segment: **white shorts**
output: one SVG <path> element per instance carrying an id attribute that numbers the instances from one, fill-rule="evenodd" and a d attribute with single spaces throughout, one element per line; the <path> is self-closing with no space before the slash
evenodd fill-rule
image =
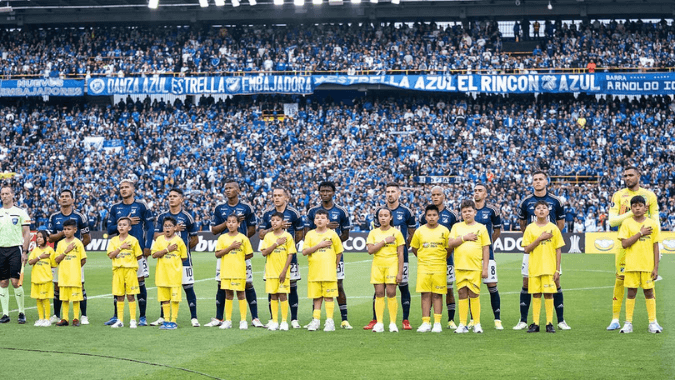
<path id="1" fill-rule="evenodd" d="M 149 267 L 148 262 L 146 257 L 142 257 L 142 258 L 138 260 L 138 264 L 137 277 L 140 278 L 148 278 L 149 276 Z"/>
<path id="2" fill-rule="evenodd" d="M 447 265 L 447 285 L 449 289 L 455 281 L 455 275 L 454 266 L 452 265 Z"/>
<path id="3" fill-rule="evenodd" d="M 409 281 L 409 263 L 405 262 L 403 264 L 402 282 L 399 285 L 401 286 L 408 285 Z"/>
<path id="4" fill-rule="evenodd" d="M 51 268 L 53 277 L 53 283 L 58 283 L 58 268 Z M 81 282 L 83 283 L 85 282 L 84 267 L 82 267 L 81 270 Z"/>
<path id="5" fill-rule="evenodd" d="M 341 260 L 338 264 L 337 269 L 337 280 L 344 280 L 345 276 L 344 262 L 342 261 Z"/>
<path id="6" fill-rule="evenodd" d="M 301 280 L 301 276 L 298 263 L 291 263 L 290 266 L 290 280 L 293 281 L 297 281 Z"/>
<path id="7" fill-rule="evenodd" d="M 488 277 L 482 280 L 484 284 L 492 283 L 496 283 L 498 282 L 496 261 L 494 260 L 489 260 L 488 271 Z"/>
<path id="8" fill-rule="evenodd" d="M 523 257 L 522 265 L 521 269 L 521 273 L 523 277 L 528 277 L 529 275 L 529 254 L 524 254 Z M 559 274 L 562 275 L 562 264 L 560 270 Z"/>
<path id="9" fill-rule="evenodd" d="M 251 259 L 247 259 L 246 262 L 246 283 L 253 283 L 253 276 Z"/>
<path id="10" fill-rule="evenodd" d="M 188 266 L 183 266 L 182 285 L 189 285 L 194 284 L 195 280 L 194 279 L 193 268 L 191 264 Z"/>

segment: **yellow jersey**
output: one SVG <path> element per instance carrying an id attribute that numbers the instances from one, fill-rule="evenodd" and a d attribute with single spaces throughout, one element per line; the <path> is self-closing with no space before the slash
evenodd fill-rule
<path id="1" fill-rule="evenodd" d="M 82 269 L 81 260 L 87 258 L 85 248 L 82 242 L 78 238 L 73 238 L 73 241 L 67 242 L 65 238 L 58 243 L 56 251 L 56 256 L 62 255 L 70 244 L 74 243 L 75 245 L 74 249 L 67 253 L 65 257 L 58 265 L 58 285 L 61 287 L 82 287 Z"/>
<path id="2" fill-rule="evenodd" d="M 220 251 L 225 249 L 233 243 L 237 241 L 242 243 L 240 247 L 232 250 L 228 254 L 221 256 L 221 279 L 246 279 L 246 260 L 245 256 L 254 253 L 249 239 L 245 235 L 238 233 L 234 236 L 232 236 L 228 233 L 223 233 L 218 239 L 216 247 L 216 251 Z"/>
<path id="3" fill-rule="evenodd" d="M 334 230 L 328 229 L 322 233 L 318 233 L 316 229 L 308 232 L 304 240 L 305 247 L 313 247 L 322 241 L 329 240 L 333 243 L 325 248 L 320 248 L 308 257 L 309 268 L 308 281 L 312 282 L 321 281 L 337 281 L 337 256 L 343 252 L 343 248 L 341 240 Z"/>
<path id="4" fill-rule="evenodd" d="M 118 268 L 129 268 L 138 269 L 138 257 L 142 256 L 143 253 L 141 249 L 138 240 L 133 236 L 129 235 L 123 240 L 121 242 L 119 236 L 115 236 L 111 238 L 108 245 L 107 252 L 109 254 L 113 251 L 119 249 L 125 242 L 129 244 L 130 248 L 121 250 L 117 256 L 111 260 L 113 269 Z"/>
<path id="5" fill-rule="evenodd" d="M 273 252 L 266 256 L 265 277 L 269 279 L 278 279 L 287 261 L 289 256 L 297 253 L 293 237 L 287 232 L 282 230 L 282 234 L 278 236 L 272 231 L 266 234 L 262 244 L 261 249 L 266 249 L 274 245 L 277 239 L 284 237 L 286 237 L 286 243 L 277 247 L 276 247 Z M 286 272 L 286 278 L 290 278 L 290 265 Z"/>
<path id="6" fill-rule="evenodd" d="M 153 242 L 151 250 L 153 254 L 165 249 L 172 244 L 177 244 L 177 249 L 166 254 L 158 259 L 155 277 L 155 285 L 159 287 L 169 287 L 180 286 L 182 283 L 182 261 L 187 258 L 187 249 L 184 242 L 179 235 L 174 234 L 174 236 L 167 240 L 165 235 L 161 235 Z"/>
<path id="7" fill-rule="evenodd" d="M 406 244 L 401 232 L 396 228 L 390 226 L 385 232 L 381 228 L 377 228 L 370 231 L 367 238 L 367 244 L 375 245 L 385 240 L 386 237 L 392 236 L 396 239 L 393 243 L 388 243 L 373 255 L 373 265 L 378 266 L 385 266 L 398 265 L 398 247 Z"/>
<path id="8" fill-rule="evenodd" d="M 632 191 L 626 188 L 625 188 L 614 193 L 609 213 L 610 224 L 615 227 L 620 225 L 622 221 L 633 216 L 630 205 L 630 202 L 633 197 L 639 195 L 645 198 L 647 211 L 646 216 L 659 224 L 659 209 L 656 194 L 651 191 L 641 187 L 636 191 Z M 612 221 L 619 216 L 625 216 L 621 221 L 617 223 Z"/>
<path id="9" fill-rule="evenodd" d="M 546 275 L 554 275 L 556 270 L 556 250 L 565 245 L 562 235 L 558 227 L 554 224 L 550 222 L 543 226 L 539 226 L 534 222 L 526 226 L 521 245 L 524 247 L 532 243 L 544 232 L 549 232 L 554 235 L 549 239 L 541 241 L 539 245 L 534 250 L 530 252 L 528 276 L 532 277 Z"/>
<path id="10" fill-rule="evenodd" d="M 464 222 L 454 224 L 450 233 L 450 238 L 454 239 L 469 233 L 474 233 L 477 237 L 477 241 L 466 241 L 454 249 L 454 257 L 455 269 L 473 271 L 482 271 L 483 247 L 491 245 L 491 238 L 488 233 L 487 228 L 482 224 L 475 221 L 470 225 Z"/>
<path id="11" fill-rule="evenodd" d="M 46 253 L 50 255 L 50 257 L 46 259 L 40 259 L 33 267 L 31 271 L 31 283 L 38 284 L 49 283 L 53 281 L 53 277 L 51 268 L 57 266 L 55 260 L 56 254 L 52 247 L 46 244 L 44 248 L 36 247 L 30 254 L 28 259 L 32 260 Z"/>
<path id="12" fill-rule="evenodd" d="M 624 220 L 619 230 L 618 237 L 619 240 L 624 240 L 639 233 L 642 226 L 652 226 L 652 234 L 643 236 L 631 246 L 625 249 L 625 271 L 628 272 L 652 272 L 654 268 L 654 244 L 662 241 L 660 231 L 659 224 L 648 217 L 642 222 L 638 222 L 633 218 Z"/>
<path id="13" fill-rule="evenodd" d="M 411 241 L 411 247 L 417 250 L 418 268 L 418 273 L 432 273 L 441 272 L 445 273 L 447 269 L 447 258 L 448 238 L 450 233 L 447 228 L 439 224 L 433 230 L 426 224 L 416 230 Z"/>

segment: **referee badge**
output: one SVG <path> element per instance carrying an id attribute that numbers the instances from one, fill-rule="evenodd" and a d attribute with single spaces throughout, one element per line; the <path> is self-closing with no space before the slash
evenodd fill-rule
<path id="1" fill-rule="evenodd" d="M 17 225 L 19 221 L 19 218 L 17 217 L 12 217 L 12 223 L 15 225 Z"/>

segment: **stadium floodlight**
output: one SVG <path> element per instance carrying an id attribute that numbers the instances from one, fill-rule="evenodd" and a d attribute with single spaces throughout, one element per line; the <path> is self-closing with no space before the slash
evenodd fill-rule
<path id="1" fill-rule="evenodd" d="M 273 1 L 274 5 L 283 5 L 284 1 L 285 0 L 275 0 Z"/>
<path id="2" fill-rule="evenodd" d="M 199 0 L 200 7 L 204 8 L 207 7 L 208 7 L 209 3 L 208 5 L 208 0 Z"/>
<path id="3" fill-rule="evenodd" d="M 251 6 L 255 6 L 257 3 L 257 1 L 255 0 L 249 0 L 250 7 Z"/>
<path id="4" fill-rule="evenodd" d="M 376 4 L 380 1 L 378 0 L 370 0 L 371 3 Z"/>
<path id="5" fill-rule="evenodd" d="M 233 7 L 237 7 L 240 6 L 240 0 L 232 0 L 232 5 Z"/>
<path id="6" fill-rule="evenodd" d="M 156 9 L 158 8 L 159 0 L 149 0 L 148 5 L 149 8 L 152 9 Z"/>
<path id="7" fill-rule="evenodd" d="M 216 6 L 224 6 L 225 4 L 225 0 L 216 0 L 214 1 Z"/>
<path id="8" fill-rule="evenodd" d="M 361 0 L 352 0 L 350 1 L 354 4 L 360 4 L 361 2 Z"/>
<path id="9" fill-rule="evenodd" d="M 321 5 L 323 4 L 323 0 L 312 0 L 312 3 L 315 5 Z"/>
<path id="10" fill-rule="evenodd" d="M 400 0 L 391 0 L 391 3 L 394 4 L 400 4 Z"/>
<path id="11" fill-rule="evenodd" d="M 549 0 L 547 8 L 550 10 L 554 9 L 553 8 L 553 7 L 550 1 Z"/>
<path id="12" fill-rule="evenodd" d="M 304 6 L 305 0 L 294 0 L 294 5 L 297 6 Z"/>

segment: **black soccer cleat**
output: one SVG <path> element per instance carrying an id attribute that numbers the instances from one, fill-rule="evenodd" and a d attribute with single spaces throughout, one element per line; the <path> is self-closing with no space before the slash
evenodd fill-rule
<path id="1" fill-rule="evenodd" d="M 18 324 L 25 324 L 26 322 L 26 317 L 24 313 L 19 313 L 18 318 Z"/>
<path id="2" fill-rule="evenodd" d="M 554 333 L 556 332 L 552 324 L 550 323 L 546 325 L 546 332 L 549 333 Z"/>
<path id="3" fill-rule="evenodd" d="M 62 327 L 67 326 L 69 326 L 69 322 L 67 320 L 63 319 L 60 319 L 62 320 L 57 323 L 56 322 L 56 326 Z"/>
<path id="4" fill-rule="evenodd" d="M 3 315 L 1 319 L 0 317 L 0 323 L 6 323 L 10 322 L 10 319 L 8 315 Z"/>
<path id="5" fill-rule="evenodd" d="M 536 333 L 540 332 L 540 326 L 534 323 L 530 325 L 527 331 L 527 333 Z"/>

